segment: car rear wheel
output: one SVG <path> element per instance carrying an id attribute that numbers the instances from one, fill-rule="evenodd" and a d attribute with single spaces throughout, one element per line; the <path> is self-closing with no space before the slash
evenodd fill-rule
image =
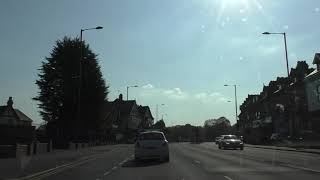
<path id="1" fill-rule="evenodd" d="M 140 159 L 139 158 L 135 156 L 134 159 L 135 161 L 139 161 Z"/>
<path id="2" fill-rule="evenodd" d="M 240 146 L 240 150 L 243 150 L 245 148 L 241 147 Z"/>
<path id="3" fill-rule="evenodd" d="M 168 154 L 164 159 L 163 161 L 165 162 L 169 162 L 170 160 L 170 158 Z"/>

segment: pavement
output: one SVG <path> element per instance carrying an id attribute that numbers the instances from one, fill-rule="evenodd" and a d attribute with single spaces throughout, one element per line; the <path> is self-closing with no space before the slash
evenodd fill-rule
<path id="1" fill-rule="evenodd" d="M 316 180 L 320 179 L 320 157 L 318 154 L 271 149 L 257 148 L 246 146 L 244 150 L 221 150 L 213 143 L 203 143 L 199 144 L 183 143 L 172 143 L 169 145 L 170 151 L 170 163 L 163 163 L 155 160 L 145 161 L 135 161 L 133 158 L 133 144 L 123 145 L 104 146 L 79 154 L 69 161 L 50 168 L 43 168 L 43 170 L 32 172 L 29 168 L 38 166 L 38 161 L 30 162 L 24 171 L 29 170 L 28 173 L 17 175 L 10 178 L 27 179 L 64 180 L 76 179 L 77 180 L 123 180 L 127 179 L 134 180 L 161 180 L 165 179 L 180 180 L 205 180 L 209 179 L 226 180 L 265 180 L 269 179 L 294 180 L 302 179 L 307 180 Z M 0 176 L 4 174 L 1 169 Z M 57 152 L 56 158 L 59 156 Z"/>
<path id="2" fill-rule="evenodd" d="M 289 151 L 300 152 L 309 153 L 320 154 L 320 149 L 303 148 L 299 148 L 285 147 L 278 146 L 256 145 L 252 145 L 248 144 L 245 146 L 249 147 L 254 148 L 269 149 L 285 151 Z"/>

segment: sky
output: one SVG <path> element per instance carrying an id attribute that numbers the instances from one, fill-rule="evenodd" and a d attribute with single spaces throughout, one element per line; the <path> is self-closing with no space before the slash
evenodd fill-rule
<path id="1" fill-rule="evenodd" d="M 114 100 L 121 92 L 126 98 L 126 86 L 136 85 L 140 87 L 129 89 L 129 99 L 135 99 L 139 105 L 149 105 L 154 117 L 157 104 L 159 105 L 158 118 L 163 117 L 167 126 L 182 124 L 203 125 L 205 120 L 224 116 L 235 124 L 234 90 L 232 86 L 225 87 L 224 84 L 237 85 L 238 103 L 239 107 L 248 94 L 260 93 L 264 85 L 278 76 L 286 76 L 285 53 L 282 35 L 262 35 L 261 32 L 287 32 L 289 67 L 295 67 L 297 60 L 305 60 L 311 67 L 314 54 L 319 51 L 320 28 L 319 24 L 320 12 L 320 0 L 168 0 L 59 0 L 52 1 L 34 0 L 25 1 L 11 0 L 2 0 L 0 4 L 0 105 L 5 105 L 9 95 L 14 98 L 14 107 L 19 109 L 34 120 L 35 125 L 42 123 L 37 103 L 31 99 L 40 91 L 35 84 L 41 63 L 49 55 L 56 41 L 66 36 L 79 37 L 81 28 L 104 26 L 102 30 L 85 31 L 83 35 L 84 39 L 98 56 L 102 72 L 110 91 L 107 99 Z"/>

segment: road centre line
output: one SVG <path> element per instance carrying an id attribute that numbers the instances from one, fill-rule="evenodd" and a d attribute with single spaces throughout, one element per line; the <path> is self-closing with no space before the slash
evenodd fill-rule
<path id="1" fill-rule="evenodd" d="M 78 162 L 80 163 L 72 164 L 69 166 L 63 167 L 65 168 L 60 168 L 54 171 L 48 173 L 42 174 L 41 175 L 31 179 L 34 180 L 39 180 L 46 177 L 56 174 L 57 174 L 67 169 L 68 168 L 72 168 L 86 163 L 93 160 L 98 159 L 98 157 L 93 157 L 95 158 L 88 159 L 84 161 Z"/>
<path id="2" fill-rule="evenodd" d="M 111 171 L 106 171 L 103 175 L 105 176 L 111 173 Z"/>
<path id="3" fill-rule="evenodd" d="M 40 179 L 44 177 L 50 176 L 51 175 L 56 174 L 68 168 L 72 168 L 79 165 L 86 163 L 86 162 L 94 160 L 100 157 L 102 154 L 93 154 L 95 155 L 90 155 L 88 156 L 84 159 L 80 159 L 69 163 L 63 164 L 59 166 L 57 166 L 53 168 L 47 169 L 39 172 L 33 173 L 35 174 L 28 175 L 24 177 L 18 178 L 18 180 L 36 179 Z M 113 152 L 116 149 L 113 149 L 107 152 L 105 153 Z"/>
<path id="4" fill-rule="evenodd" d="M 195 163 L 200 164 L 201 164 L 201 162 L 197 160 L 194 160 Z"/>
<path id="5" fill-rule="evenodd" d="M 233 179 L 227 176 L 222 176 L 228 180 L 233 180 Z"/>

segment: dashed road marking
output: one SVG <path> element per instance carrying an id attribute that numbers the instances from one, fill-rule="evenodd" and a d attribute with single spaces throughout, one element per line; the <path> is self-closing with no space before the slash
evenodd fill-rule
<path id="1" fill-rule="evenodd" d="M 112 172 L 108 171 L 103 174 L 105 176 L 111 173 Z"/>
<path id="2" fill-rule="evenodd" d="M 228 180 L 233 180 L 233 179 L 227 176 L 222 176 Z"/>
<path id="3" fill-rule="evenodd" d="M 38 180 L 52 175 L 57 174 L 67 169 L 68 168 L 72 168 L 83 164 L 96 159 L 100 157 L 92 157 L 94 158 L 89 158 L 85 160 L 80 161 L 77 161 L 70 163 L 59 166 L 55 168 L 49 169 L 35 174 L 28 176 L 26 176 L 19 179 L 21 180 L 25 180 L 29 179 Z"/>
<path id="4" fill-rule="evenodd" d="M 194 160 L 195 163 L 200 164 L 201 164 L 201 162 L 197 160 Z"/>
<path id="5" fill-rule="evenodd" d="M 110 174 L 110 173 L 118 168 L 118 166 L 115 166 L 111 168 L 111 169 L 107 171 L 102 175 L 106 176 Z M 131 158 L 129 157 L 125 159 L 118 164 L 120 168 L 120 166 L 121 166 Z"/>
<path id="6" fill-rule="evenodd" d="M 73 168 L 77 166 L 81 165 L 88 162 L 99 158 L 103 156 L 104 154 L 112 152 L 118 149 L 117 147 L 116 149 L 112 149 L 106 152 L 107 153 L 89 155 L 85 157 L 75 161 L 70 162 L 65 164 L 59 165 L 57 165 L 53 168 L 48 169 L 32 174 L 19 178 L 19 180 L 24 180 L 31 179 L 35 180 L 44 178 L 52 175 L 57 174 L 69 168 Z"/>

